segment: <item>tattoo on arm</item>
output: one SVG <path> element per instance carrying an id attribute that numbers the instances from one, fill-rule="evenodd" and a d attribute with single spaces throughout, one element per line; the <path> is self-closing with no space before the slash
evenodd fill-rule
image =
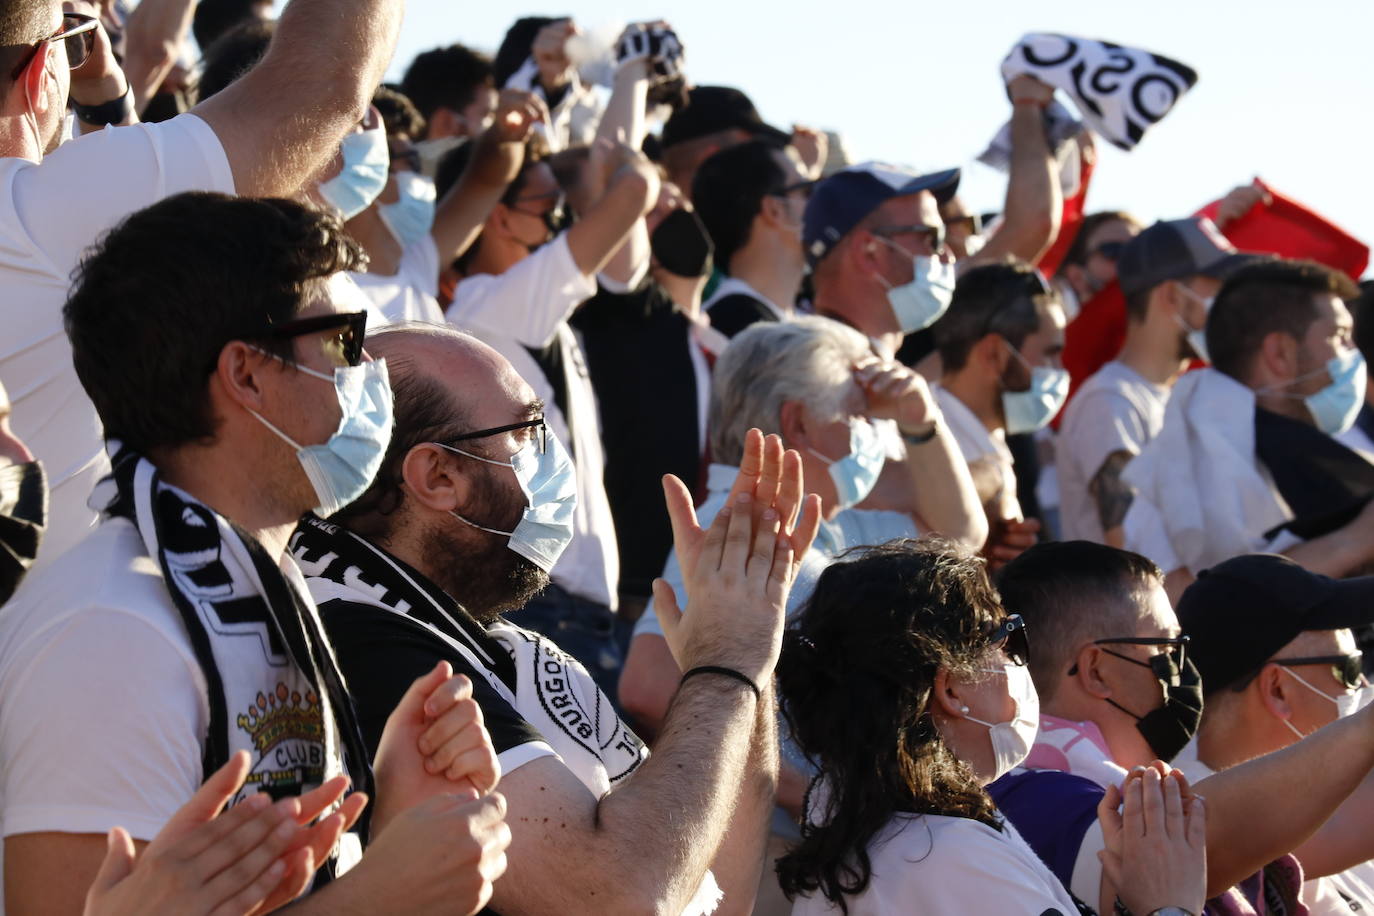
<path id="1" fill-rule="evenodd" d="M 1134 456 L 1129 451 L 1115 451 L 1107 457 L 1089 484 L 1089 490 L 1095 499 L 1099 517 L 1104 531 L 1108 531 L 1121 525 L 1133 500 L 1134 492 L 1131 486 L 1120 478 L 1125 467 Z"/>

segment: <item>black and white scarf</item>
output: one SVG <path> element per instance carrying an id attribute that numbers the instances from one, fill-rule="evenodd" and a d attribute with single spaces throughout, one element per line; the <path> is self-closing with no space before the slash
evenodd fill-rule
<path id="1" fill-rule="evenodd" d="M 136 526 L 150 557 L 158 561 L 167 589 L 181 616 L 208 688 L 209 726 L 204 742 L 203 769 L 207 777 L 239 750 L 248 750 L 253 761 L 249 776 L 233 803 L 262 790 L 275 798 L 298 796 L 344 770 L 357 790 L 370 789 L 369 761 L 346 689 L 303 578 L 291 562 L 279 566 L 248 532 L 182 491 L 162 481 L 156 466 L 133 451 L 111 440 L 112 473 L 97 486 L 91 503 L 108 515 L 125 518 Z"/>
<path id="2" fill-rule="evenodd" d="M 1116 146 L 1129 152 L 1142 139 L 1147 129 L 1165 116 L 1175 104 L 1197 81 L 1196 71 L 1186 65 L 1162 55 L 1109 42 L 1057 34 L 1033 33 L 1023 36 L 1002 62 L 1002 74 L 1007 83 L 1019 75 L 1029 75 L 1068 94 L 1090 128 Z"/>

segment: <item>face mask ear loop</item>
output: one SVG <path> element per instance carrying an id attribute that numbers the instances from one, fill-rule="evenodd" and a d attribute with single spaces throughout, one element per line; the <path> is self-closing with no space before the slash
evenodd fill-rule
<path id="1" fill-rule="evenodd" d="M 38 125 L 37 108 L 46 85 L 46 80 L 50 77 L 47 67 L 51 51 L 51 42 L 44 42 L 29 65 L 20 76 L 24 89 L 26 104 L 24 118 L 33 135 L 36 149 L 40 160 L 46 151 Z M 39 75 L 39 84 L 35 95 L 32 84 L 35 77 L 32 72 L 34 68 L 38 68 Z"/>

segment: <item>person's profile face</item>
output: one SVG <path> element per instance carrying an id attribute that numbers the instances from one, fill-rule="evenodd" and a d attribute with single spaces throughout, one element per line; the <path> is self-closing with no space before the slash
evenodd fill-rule
<path id="1" fill-rule="evenodd" d="M 1140 228 L 1133 223 L 1121 220 L 1111 220 L 1096 228 L 1087 246 L 1087 255 L 1084 266 L 1088 286 L 1094 294 L 1117 278 L 1117 261 L 1121 246 L 1139 234 Z"/>
<path id="2" fill-rule="evenodd" d="M 459 112 L 467 136 L 475 136 L 486 130 L 491 124 L 497 101 L 497 91 L 488 85 L 477 89 L 474 93 L 473 101 L 466 106 Z"/>
<path id="3" fill-rule="evenodd" d="M 1294 384 L 1292 390 L 1294 394 L 1304 396 L 1314 394 L 1332 383 L 1328 372 L 1320 371 L 1332 358 L 1343 355 L 1354 349 L 1353 336 L 1353 319 L 1342 301 L 1332 293 L 1322 293 L 1315 296 L 1313 305 L 1316 317 L 1309 326 L 1300 344 L 1297 377 L 1312 375 Z"/>

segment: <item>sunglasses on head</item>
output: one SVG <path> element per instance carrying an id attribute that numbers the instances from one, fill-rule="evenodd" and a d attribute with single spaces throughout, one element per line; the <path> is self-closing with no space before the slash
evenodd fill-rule
<path id="1" fill-rule="evenodd" d="M 334 355 L 345 361 L 348 366 L 358 366 L 362 360 L 367 314 L 363 311 L 345 313 L 337 313 L 297 319 L 273 325 L 255 336 L 276 340 L 287 340 L 310 334 L 338 330 L 326 343 Z"/>
<path id="2" fill-rule="evenodd" d="M 1352 654 L 1280 659 L 1273 659 L 1274 663 L 1286 667 L 1294 667 L 1306 665 L 1328 665 L 1336 678 L 1348 691 L 1366 686 L 1362 668 L 1362 652 L 1356 652 Z"/>
<path id="3" fill-rule="evenodd" d="M 988 637 L 992 647 L 1002 649 L 1009 659 L 1018 666 L 1028 665 L 1029 648 L 1025 622 L 1019 614 L 1011 614 L 1004 618 L 1001 623 L 990 632 Z"/>
<path id="4" fill-rule="evenodd" d="M 1167 646 L 1168 651 L 1150 656 L 1149 661 L 1141 661 L 1128 655 L 1103 648 L 1105 653 L 1139 666 L 1150 668 L 1157 679 L 1169 686 L 1179 686 L 1186 659 L 1186 648 L 1190 638 L 1184 635 L 1177 637 L 1130 637 L 1101 639 L 1093 642 L 1096 646 L 1122 645 Z M 1072 676 L 1077 673 L 1079 665 L 1075 664 L 1068 673 Z"/>
<path id="5" fill-rule="evenodd" d="M 61 27 L 51 35 L 35 43 L 23 56 L 11 73 L 11 80 L 18 80 L 25 70 L 30 65 L 44 45 L 60 39 L 65 41 L 69 68 L 74 70 L 83 65 L 93 50 L 99 23 L 94 17 L 73 13 L 64 13 Z"/>

